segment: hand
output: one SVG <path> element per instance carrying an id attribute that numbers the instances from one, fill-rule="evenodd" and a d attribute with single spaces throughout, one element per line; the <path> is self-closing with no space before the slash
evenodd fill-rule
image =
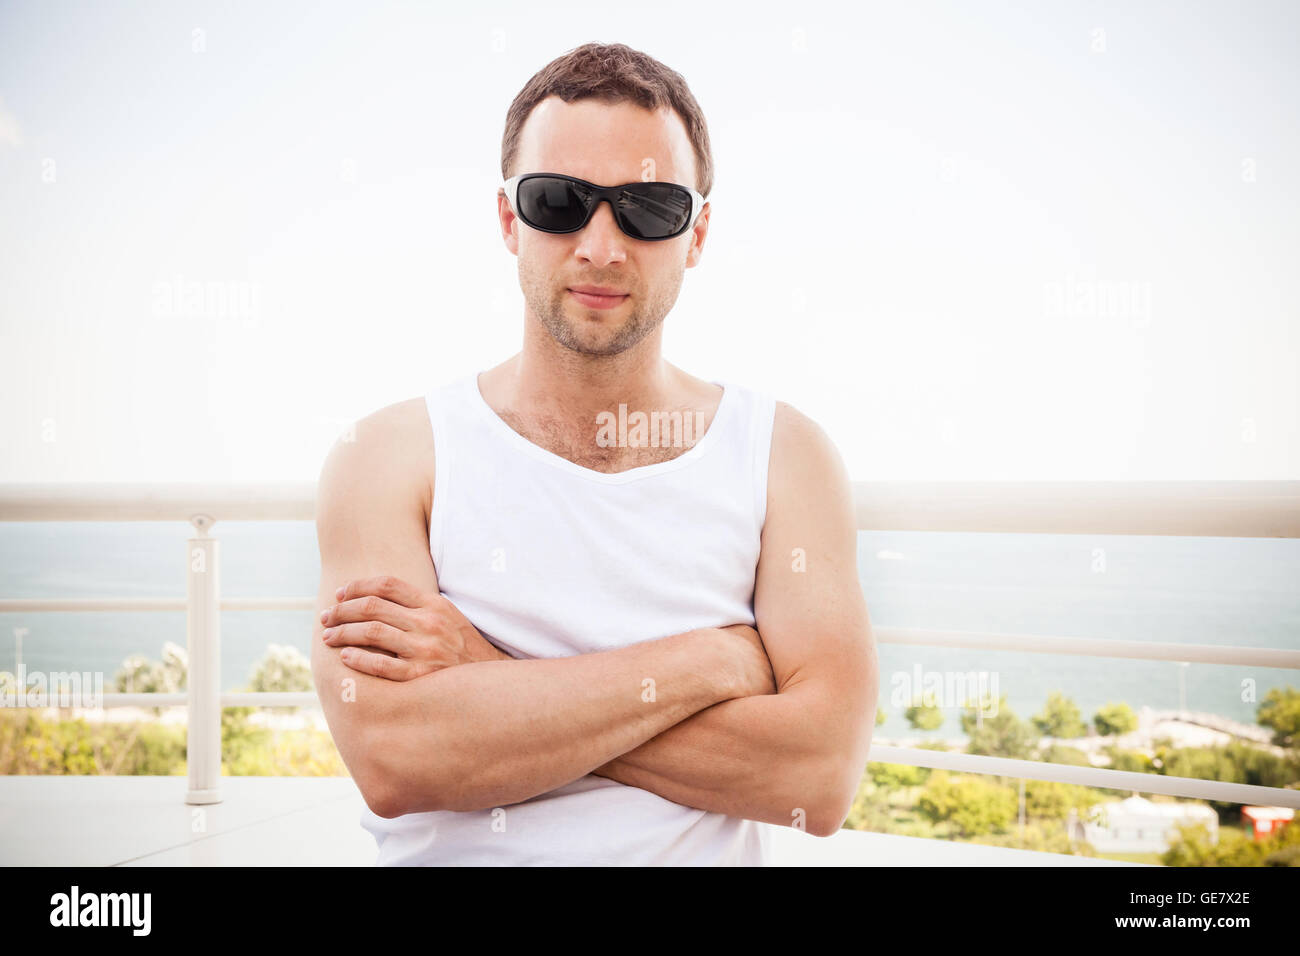
<path id="1" fill-rule="evenodd" d="M 321 619 L 325 627 L 322 638 L 327 645 L 344 647 L 340 659 L 352 669 L 386 679 L 404 682 L 446 667 L 478 661 L 512 659 L 484 638 L 454 605 L 442 595 L 426 592 L 392 575 L 349 582 L 338 590 L 339 603 L 323 611 Z"/>
<path id="2" fill-rule="evenodd" d="M 752 626 L 737 624 L 718 629 L 733 638 L 735 649 L 733 659 L 737 664 L 740 677 L 740 696 L 774 694 L 778 692 L 772 667 L 759 633 Z"/>

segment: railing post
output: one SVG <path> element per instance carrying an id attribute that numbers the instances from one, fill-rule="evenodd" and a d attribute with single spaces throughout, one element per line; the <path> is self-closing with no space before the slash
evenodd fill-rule
<path id="1" fill-rule="evenodd" d="M 187 736 L 188 790 L 186 804 L 209 804 L 221 802 L 220 611 L 219 586 L 219 541 L 206 533 L 215 520 L 209 516 L 200 514 L 190 518 L 199 535 L 187 541 L 188 576 L 187 581 L 188 707 Z"/>

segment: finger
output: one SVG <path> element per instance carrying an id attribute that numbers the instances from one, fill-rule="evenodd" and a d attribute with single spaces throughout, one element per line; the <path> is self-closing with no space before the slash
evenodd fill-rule
<path id="1" fill-rule="evenodd" d="M 417 673 L 411 662 L 354 647 L 345 647 L 341 652 L 341 659 L 346 666 L 359 672 L 394 681 L 406 681 L 414 678 Z"/>
<path id="2" fill-rule="evenodd" d="M 412 629 L 416 623 L 411 609 L 374 595 L 353 598 L 327 608 L 321 618 L 323 624 L 328 627 L 350 622 L 379 621 L 403 630 Z"/>
<path id="3" fill-rule="evenodd" d="M 323 642 L 330 646 L 361 646 L 382 648 L 403 657 L 410 657 L 410 642 L 407 632 L 380 621 L 371 621 L 342 624 L 327 628 L 322 635 Z"/>
<path id="4" fill-rule="evenodd" d="M 335 595 L 340 603 L 347 600 L 368 595 L 373 595 L 408 608 L 417 608 L 425 606 L 427 595 L 417 587 L 402 579 L 392 575 L 382 575 L 348 582 L 339 590 L 343 593 Z"/>

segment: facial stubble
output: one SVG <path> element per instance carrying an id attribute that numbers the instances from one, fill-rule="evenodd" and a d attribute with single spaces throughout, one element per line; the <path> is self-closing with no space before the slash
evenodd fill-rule
<path id="1" fill-rule="evenodd" d="M 684 268 L 676 270 L 672 284 L 652 291 L 648 298 L 633 294 L 630 302 L 609 310 L 589 310 L 577 303 L 566 287 L 554 288 L 548 274 L 536 275 L 526 268 L 522 257 L 519 261 L 520 285 L 528 308 L 558 345 L 571 351 L 592 356 L 616 355 L 632 348 L 658 327 L 674 305 L 682 284 Z M 601 317 L 597 320 L 589 317 L 593 313 Z"/>

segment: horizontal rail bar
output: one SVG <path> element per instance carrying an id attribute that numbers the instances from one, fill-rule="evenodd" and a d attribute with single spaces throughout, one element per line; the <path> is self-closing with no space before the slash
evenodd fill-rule
<path id="1" fill-rule="evenodd" d="M 316 482 L 246 483 L 181 483 L 147 484 L 128 482 L 98 483 L 65 482 L 61 483 L 16 483 L 0 485 L 0 521 L 132 521 L 165 520 L 190 521 L 194 515 L 206 515 L 215 520 L 314 520 Z"/>
<path id="2" fill-rule="evenodd" d="M 1289 538 L 1300 537 L 1300 481 L 878 481 L 853 483 L 858 530 L 1125 535 L 1166 535 Z"/>
<path id="3" fill-rule="evenodd" d="M 1040 780 L 1111 789 L 1127 790 L 1237 803 L 1279 806 L 1300 809 L 1300 790 L 1234 783 L 1035 761 L 872 744 L 868 761 L 899 764 L 945 770 Z"/>
<path id="4" fill-rule="evenodd" d="M 861 481 L 853 483 L 858 529 L 965 532 L 1263 537 L 1300 537 L 1300 481 L 1246 481 Z M 0 483 L 0 521 L 115 520 L 189 520 L 198 513 L 219 520 L 314 520 L 316 482 L 147 484 L 125 483 Z"/>
<path id="5" fill-rule="evenodd" d="M 171 612 L 187 610 L 187 602 L 185 597 L 146 597 L 120 598 L 105 597 L 101 598 L 28 598 L 0 599 L 0 613 L 92 612 L 127 612 L 131 611 L 150 612 Z"/>
<path id="6" fill-rule="evenodd" d="M 1066 655 L 1285 668 L 1300 668 L 1300 650 L 1070 637 L 879 626 L 873 626 L 872 631 L 878 643 L 957 648 L 972 650 L 999 650 Z"/>
<path id="7" fill-rule="evenodd" d="M 65 611 L 84 612 L 167 611 L 187 611 L 187 600 L 183 597 L 170 598 L 90 598 L 0 599 L 0 613 L 39 613 Z M 314 611 L 316 599 L 308 597 L 275 597 L 271 598 L 224 598 L 219 600 L 220 610 L 225 611 L 255 611 L 278 610 Z"/>
<path id="8" fill-rule="evenodd" d="M 294 598 L 286 597 L 274 598 L 222 598 L 219 605 L 223 611 L 253 611 L 276 610 L 315 611 L 317 598 L 313 597 Z"/>
<path id="9" fill-rule="evenodd" d="M 316 692 L 228 692 L 220 695 L 221 707 L 241 707 L 245 706 L 258 707 L 301 706 L 318 707 L 320 702 Z"/>
<path id="10" fill-rule="evenodd" d="M 121 693 L 103 693 L 101 701 L 102 708 L 188 706 L 188 693 L 157 692 Z"/>
<path id="11" fill-rule="evenodd" d="M 226 692 L 219 695 L 221 707 L 242 707 L 319 706 L 319 698 L 315 692 Z M 103 708 L 187 706 L 189 700 L 187 692 L 142 692 L 138 693 L 111 692 L 101 694 L 100 703 Z M 43 706 L 57 706 L 52 703 Z"/>

